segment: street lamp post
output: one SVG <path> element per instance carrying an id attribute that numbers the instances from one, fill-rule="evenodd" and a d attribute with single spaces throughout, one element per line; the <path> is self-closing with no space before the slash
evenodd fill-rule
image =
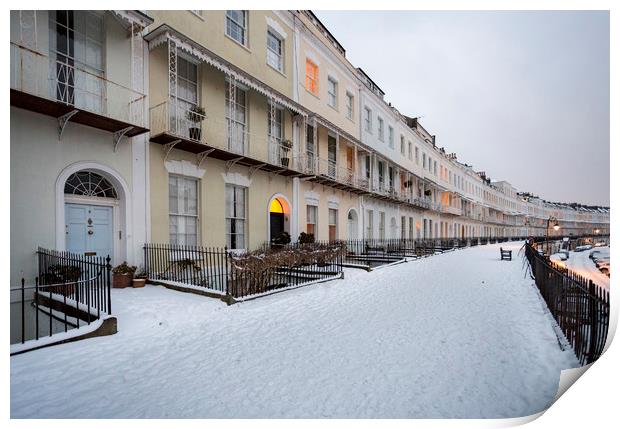
<path id="1" fill-rule="evenodd" d="M 552 228 L 553 226 L 554 231 L 558 231 L 560 228 L 558 221 L 554 216 L 550 216 L 547 221 L 546 230 L 547 255 L 548 259 L 550 256 L 549 233 L 549 227 L 551 223 L 552 221 L 553 223 Z"/>

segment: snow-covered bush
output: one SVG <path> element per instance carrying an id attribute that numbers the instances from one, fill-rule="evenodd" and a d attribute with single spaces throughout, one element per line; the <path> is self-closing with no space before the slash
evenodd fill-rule
<path id="1" fill-rule="evenodd" d="M 346 247 L 344 243 L 308 243 L 272 249 L 261 249 L 238 254 L 231 254 L 231 264 L 232 272 L 231 279 L 233 295 L 241 296 L 263 292 L 277 286 L 275 276 L 284 271 L 303 266 L 325 266 L 336 261 L 344 254 Z"/>

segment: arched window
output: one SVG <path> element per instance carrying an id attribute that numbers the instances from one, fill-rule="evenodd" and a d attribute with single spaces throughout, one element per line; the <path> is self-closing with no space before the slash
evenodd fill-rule
<path id="1" fill-rule="evenodd" d="M 279 199 L 275 198 L 274 198 L 271 203 L 270 206 L 270 213 L 284 213 L 284 210 L 282 204 Z"/>
<path id="2" fill-rule="evenodd" d="M 88 171 L 80 171 L 71 175 L 67 180 L 65 184 L 64 191 L 65 194 L 95 197 L 100 197 L 118 199 L 117 193 L 113 185 L 104 177 L 96 173 Z"/>

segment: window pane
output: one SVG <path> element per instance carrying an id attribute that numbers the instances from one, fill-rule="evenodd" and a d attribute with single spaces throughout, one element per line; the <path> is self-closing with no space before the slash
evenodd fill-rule
<path id="1" fill-rule="evenodd" d="M 169 183 L 169 211 L 172 213 L 179 213 L 178 204 L 178 184 L 177 177 L 173 176 L 170 176 Z"/>

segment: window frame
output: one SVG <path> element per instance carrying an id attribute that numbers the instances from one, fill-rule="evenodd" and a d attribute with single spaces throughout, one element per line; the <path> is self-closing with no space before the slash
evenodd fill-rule
<path id="1" fill-rule="evenodd" d="M 318 217 L 318 206 L 313 204 L 306 204 L 306 233 L 314 236 L 315 240 L 317 239 Z M 309 232 L 309 226 L 312 225 L 312 232 Z M 311 219 L 310 213 L 314 213 L 313 214 L 314 219 Z M 313 222 L 310 221 L 313 220 Z"/>
<path id="2" fill-rule="evenodd" d="M 248 248 L 248 241 L 247 237 L 248 229 L 247 222 L 249 217 L 248 208 L 248 189 L 249 188 L 229 183 L 225 183 L 225 216 L 226 228 L 225 226 L 226 243 L 228 250 L 242 250 Z M 243 217 L 238 216 L 236 212 L 236 190 L 241 190 L 243 194 Z M 229 220 L 231 223 L 231 230 L 234 221 L 235 229 L 236 231 L 238 221 L 240 222 L 243 228 L 243 232 L 229 232 L 228 226 Z M 235 213 L 230 214 L 228 211 L 229 208 L 229 189 L 232 189 L 232 193 L 234 200 L 230 202 L 231 207 L 232 206 Z M 237 246 L 238 236 L 241 235 L 243 239 L 243 247 Z M 235 235 L 234 246 L 232 238 Z"/>
<path id="3" fill-rule="evenodd" d="M 229 15 L 230 10 L 226 10 L 225 17 L 225 34 L 226 36 L 240 45 L 247 48 L 249 46 L 248 27 L 248 23 L 249 19 L 247 10 L 237 11 L 243 13 L 243 25 L 236 21 L 233 17 Z M 235 36 L 229 33 L 229 22 L 238 27 L 241 28 L 243 41 L 239 41 Z"/>
<path id="4" fill-rule="evenodd" d="M 227 141 L 228 147 L 230 150 L 232 145 L 237 145 L 240 143 L 231 141 L 233 135 L 230 135 L 231 125 L 242 126 L 242 131 L 243 131 L 241 144 L 243 149 L 243 153 L 246 153 L 248 142 L 246 136 L 248 133 L 248 114 L 249 116 L 248 107 L 248 91 L 238 86 L 234 86 L 236 92 L 235 97 L 234 116 L 231 118 L 229 114 L 230 110 L 229 105 L 231 101 L 229 91 L 230 85 L 227 84 L 225 91 L 225 117 L 227 125 Z M 243 108 L 243 122 L 238 120 L 239 109 Z M 243 93 L 243 104 L 238 102 L 239 98 L 239 92 Z"/>
<path id="5" fill-rule="evenodd" d="M 198 245 L 200 242 L 200 179 L 193 177 L 170 173 L 168 175 L 168 210 L 169 228 L 168 232 L 170 244 L 189 245 Z M 193 218 L 195 223 L 195 243 L 188 243 L 187 238 L 187 223 L 183 222 L 185 231 L 181 234 L 178 230 L 180 223 L 176 223 L 177 229 L 175 241 L 172 238 L 172 234 L 171 230 L 173 217 L 179 219 Z M 186 195 L 185 188 L 185 183 L 190 182 L 195 183 L 195 187 L 196 197 L 195 202 L 196 212 L 195 214 L 183 212 L 178 209 L 182 206 L 181 202 L 184 201 L 183 196 Z M 171 179 L 177 179 L 177 212 L 172 213 L 172 208 L 170 204 L 170 193 Z M 179 180 L 181 180 L 184 185 L 183 192 L 179 192 Z M 182 242 L 178 240 L 181 235 L 185 236 Z"/>
<path id="6" fill-rule="evenodd" d="M 328 208 L 328 239 L 330 242 L 333 241 L 338 240 L 338 209 L 334 208 Z M 332 213 L 334 216 L 334 223 L 332 223 Z M 332 227 L 333 229 L 333 240 L 332 237 Z"/>
<path id="7" fill-rule="evenodd" d="M 266 42 L 266 64 L 281 73 L 284 74 L 284 41 L 280 35 L 269 27 L 268 27 L 267 31 Z M 271 47 L 269 42 L 270 40 L 270 36 L 278 42 L 280 51 L 279 53 L 275 52 Z M 270 61 L 270 52 L 278 58 L 278 66 L 273 65 Z"/>
<path id="8" fill-rule="evenodd" d="M 337 110 L 338 110 L 338 81 L 334 78 L 332 76 L 328 76 L 327 83 L 327 105 Z M 333 94 L 330 90 L 333 85 Z"/>
<path id="9" fill-rule="evenodd" d="M 364 105 L 365 116 L 364 121 L 365 127 L 365 131 L 369 133 L 370 134 L 372 134 L 372 111 L 369 107 L 365 106 Z"/>
<path id="10" fill-rule="evenodd" d="M 306 80 L 305 87 L 308 92 L 319 98 L 319 66 L 313 61 L 309 58 L 306 58 Z M 312 70 L 312 76 L 309 75 L 309 70 Z M 309 82 L 313 83 L 309 87 Z"/>
<path id="11" fill-rule="evenodd" d="M 347 118 L 353 121 L 355 112 L 354 111 L 354 96 L 351 92 L 347 91 L 346 93 L 347 103 Z"/>
<path id="12" fill-rule="evenodd" d="M 385 138 L 384 133 L 384 121 L 382 117 L 378 116 L 377 115 L 378 129 L 378 137 L 379 141 L 384 142 Z"/>

